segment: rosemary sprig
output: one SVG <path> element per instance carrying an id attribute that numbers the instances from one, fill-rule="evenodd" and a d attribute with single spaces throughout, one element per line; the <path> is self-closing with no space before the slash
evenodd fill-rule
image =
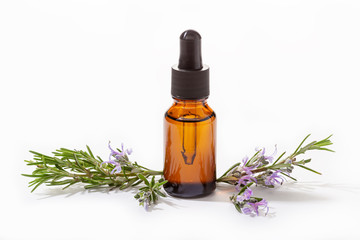
<path id="1" fill-rule="evenodd" d="M 150 189 L 140 188 L 138 195 L 150 191 L 150 197 L 146 193 L 144 197 L 149 197 L 149 200 L 145 199 L 148 205 L 155 203 L 159 196 L 165 198 L 165 194 L 160 191 L 159 187 L 167 182 L 161 179 L 155 182 L 155 176 L 161 176 L 163 172 L 149 169 L 138 164 L 130 162 L 126 151 L 117 149 L 117 151 L 112 150 L 111 157 L 116 158 L 108 161 L 104 161 L 98 156 L 94 156 L 89 146 L 87 146 L 87 151 L 62 148 L 53 152 L 53 156 L 49 156 L 35 151 L 30 151 L 33 155 L 33 160 L 25 160 L 29 166 L 36 166 L 36 169 L 30 174 L 21 174 L 24 176 L 33 178 L 35 179 L 29 182 L 29 187 L 33 187 L 32 192 L 36 190 L 40 185 L 44 184 L 48 186 L 53 186 L 66 185 L 62 188 L 65 189 L 76 183 L 85 183 L 84 189 L 88 189 L 104 187 L 110 187 L 110 189 L 118 188 L 122 190 L 127 188 L 136 186 L 144 182 Z M 147 178 L 152 177 L 150 188 Z M 143 200 L 139 204 L 144 205 Z"/>
<path id="2" fill-rule="evenodd" d="M 290 176 L 294 167 L 294 166 L 299 167 L 317 174 L 322 174 L 304 165 L 311 162 L 311 159 L 305 159 L 297 160 L 298 156 L 312 150 L 321 150 L 333 152 L 333 150 L 325 147 L 333 144 L 330 140 L 331 135 L 328 137 L 320 141 L 314 141 L 304 146 L 303 145 L 310 135 L 309 133 L 303 140 L 292 154 L 282 159 L 286 152 L 284 152 L 273 162 L 276 152 L 270 156 L 265 156 L 265 149 L 258 150 L 253 157 L 249 159 L 246 156 L 243 161 L 235 164 L 224 173 L 217 181 L 227 183 L 235 186 L 238 191 L 229 198 L 239 212 L 251 215 L 259 215 L 259 209 L 266 210 L 265 216 L 269 210 L 266 199 L 254 197 L 250 186 L 254 184 L 270 188 L 274 188 L 276 184 L 282 184 L 284 180 L 284 177 L 297 181 L 294 177 Z"/>
<path id="3" fill-rule="evenodd" d="M 283 159 L 281 159 L 285 154 L 287 152 L 284 152 L 277 158 L 275 162 L 270 165 L 265 156 L 261 154 L 260 155 L 258 150 L 254 155 L 245 165 L 245 167 L 250 167 L 260 163 L 258 167 L 256 167 L 251 170 L 252 174 L 262 173 L 271 170 L 281 170 L 282 173 L 292 173 L 293 165 L 321 175 L 321 173 L 303 165 L 312 161 L 308 159 L 297 160 L 296 157 L 309 151 L 314 150 L 322 150 L 326 151 L 335 152 L 334 151 L 325 147 L 333 144 L 330 139 L 331 135 L 323 140 L 311 142 L 303 147 L 302 146 L 307 139 L 310 135 L 309 133 L 303 140 L 293 153 Z M 241 173 L 241 166 L 241 162 L 236 163 L 224 173 L 221 177 L 217 179 L 217 182 L 222 182 L 234 185 L 236 184 L 240 177 L 246 175 L 245 172 Z M 294 180 L 296 178 L 291 177 L 287 174 L 283 175 Z"/>
<path id="4" fill-rule="evenodd" d="M 139 178 L 144 182 L 146 186 L 140 188 L 138 193 L 134 196 L 138 200 L 140 205 L 145 207 L 146 210 L 148 210 L 149 206 L 155 204 L 158 199 L 158 196 L 165 197 L 167 196 L 161 191 L 162 184 L 163 185 L 168 181 L 165 181 L 161 178 L 157 183 L 155 180 L 155 176 L 152 177 L 150 182 L 145 176 L 141 175 L 143 174 L 138 174 Z"/>

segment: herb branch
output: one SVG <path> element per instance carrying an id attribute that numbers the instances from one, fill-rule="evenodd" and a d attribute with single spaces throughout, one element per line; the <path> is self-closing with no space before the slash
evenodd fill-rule
<path id="1" fill-rule="evenodd" d="M 104 161 L 98 156 L 94 156 L 88 145 L 86 151 L 80 150 L 73 150 L 62 148 L 53 152 L 53 157 L 33 151 L 29 151 L 33 154 L 33 160 L 25 160 L 29 166 L 36 166 L 36 169 L 30 174 L 21 174 L 24 176 L 33 178 L 35 179 L 29 182 L 29 187 L 32 187 L 32 192 L 37 189 L 40 185 L 44 184 L 48 186 L 64 186 L 63 189 L 65 189 L 76 183 L 85 183 L 84 189 L 88 189 L 106 187 L 113 189 L 118 188 L 122 190 L 127 188 L 134 187 L 144 182 L 150 189 L 140 188 L 136 197 L 141 195 L 142 199 L 138 198 L 141 206 L 145 202 L 149 205 L 154 204 L 159 196 L 164 198 L 165 194 L 160 191 L 160 187 L 167 182 L 162 179 L 155 181 L 155 176 L 161 176 L 163 172 L 149 169 L 140 165 L 136 162 L 130 162 L 128 155 L 132 154 L 130 149 L 114 150 L 109 146 L 111 152 L 108 161 Z M 146 178 L 152 177 L 151 186 Z M 144 194 L 150 191 L 150 195 Z"/>
<path id="2" fill-rule="evenodd" d="M 47 186 L 61 186 L 65 189 L 77 183 L 83 183 L 85 189 L 100 188 L 119 189 L 121 190 L 141 185 L 134 197 L 139 201 L 139 205 L 144 206 L 146 210 L 151 206 L 155 204 L 160 197 L 166 197 L 165 193 L 162 191 L 163 185 L 168 182 L 162 178 L 163 172 L 149 169 L 129 160 L 132 150 L 127 148 L 126 150 L 122 144 L 121 149 L 112 149 L 109 142 L 109 147 L 110 151 L 109 160 L 105 161 L 101 158 L 93 154 L 89 146 L 86 146 L 86 150 L 73 150 L 62 148 L 55 151 L 51 157 L 47 155 L 33 151 L 29 151 L 33 154 L 33 159 L 24 161 L 30 166 L 34 166 L 37 168 L 30 174 L 21 174 L 34 179 L 29 182 L 29 187 L 32 187 L 32 192 L 43 184 Z M 274 153 L 271 155 L 265 155 L 265 148 L 260 149 L 256 149 L 256 153 L 250 158 L 246 157 L 240 162 L 235 163 L 223 174 L 215 181 L 234 185 L 237 191 L 229 198 L 239 212 L 250 215 L 259 215 L 259 210 L 265 210 L 268 212 L 267 202 L 264 198 L 254 197 L 250 186 L 254 185 L 272 188 L 283 183 L 286 177 L 287 178 L 297 181 L 294 177 L 290 176 L 295 166 L 321 175 L 321 173 L 304 165 L 311 162 L 311 158 L 298 160 L 299 156 L 313 150 L 334 151 L 326 147 L 334 144 L 330 141 L 331 136 L 319 141 L 313 141 L 303 146 L 310 135 L 309 133 L 303 140 L 292 154 L 284 158 L 285 152 L 275 159 L 277 152 L 276 144 Z"/>

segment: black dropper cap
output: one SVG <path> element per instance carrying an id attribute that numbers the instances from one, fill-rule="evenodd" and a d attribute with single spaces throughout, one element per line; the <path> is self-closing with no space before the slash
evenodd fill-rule
<path id="1" fill-rule="evenodd" d="M 172 67 L 172 78 L 171 93 L 173 97 L 181 99 L 198 99 L 207 98 L 209 95 L 209 67 L 206 65 L 203 66 L 202 62 L 201 49 L 201 35 L 197 32 L 193 30 L 187 30 L 180 35 L 180 53 L 179 64 Z"/>

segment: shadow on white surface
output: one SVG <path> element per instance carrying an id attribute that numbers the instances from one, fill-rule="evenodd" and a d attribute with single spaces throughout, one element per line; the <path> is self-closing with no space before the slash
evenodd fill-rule
<path id="1" fill-rule="evenodd" d="M 267 201 L 272 202 L 278 201 L 283 202 L 303 202 L 326 201 L 335 201 L 342 195 L 339 191 L 356 194 L 360 192 L 360 186 L 357 184 L 345 184 L 341 183 L 319 182 L 314 181 L 312 182 L 292 182 L 286 183 L 274 189 L 259 187 L 254 188 L 254 195 L 265 198 Z M 169 197 L 165 198 L 160 198 L 157 205 L 151 206 L 148 210 L 149 212 L 157 210 L 164 210 L 162 206 L 164 204 L 177 209 L 185 207 L 181 203 L 184 201 L 196 201 L 219 202 L 230 202 L 229 197 L 235 192 L 233 186 L 225 184 L 218 184 L 215 192 L 208 196 L 196 199 L 185 199 Z M 116 189 L 112 190 L 109 188 L 102 188 L 87 190 L 80 184 L 64 190 L 61 188 L 46 188 L 41 192 L 36 194 L 40 196 L 39 200 L 55 197 L 61 197 L 68 198 L 78 194 L 82 195 L 86 194 L 97 193 L 109 194 L 110 192 L 119 193 L 128 193 L 132 195 L 135 195 L 138 189 L 136 188 L 122 190 Z M 275 217 L 275 212 L 270 211 L 267 217 Z"/>
<path id="2" fill-rule="evenodd" d="M 130 189 L 121 190 L 117 189 L 113 189 L 106 187 L 102 188 L 90 189 L 84 189 L 84 185 L 80 184 L 79 185 L 75 185 L 68 188 L 64 190 L 58 187 L 51 188 L 44 188 L 42 192 L 35 193 L 39 196 L 38 200 L 42 200 L 55 197 L 59 197 L 68 198 L 77 195 L 81 195 L 95 193 L 109 194 L 112 193 L 127 193 L 133 196 L 137 193 L 139 187 L 134 187 Z M 157 205 L 149 207 L 148 210 L 150 212 L 154 210 L 165 210 L 161 208 L 162 204 L 165 204 L 171 207 L 176 208 L 182 208 L 178 203 L 180 202 L 179 199 L 169 197 L 167 198 L 159 198 Z"/>
<path id="3" fill-rule="evenodd" d="M 253 188 L 255 196 L 263 197 L 269 201 L 287 201 L 291 202 L 296 201 L 324 201 L 336 199 L 337 194 L 338 195 L 337 191 L 343 191 L 351 193 L 360 193 L 360 186 L 357 184 L 333 183 L 327 182 L 318 182 L 314 181 L 312 182 L 292 182 L 286 183 L 273 189 L 266 188 L 262 187 L 257 187 Z M 229 202 L 229 196 L 235 192 L 233 186 L 225 184 L 218 184 L 215 192 L 208 196 L 202 198 L 196 199 L 190 199 L 196 201 Z"/>
<path id="4" fill-rule="evenodd" d="M 165 204 L 171 207 L 178 209 L 184 208 L 184 206 L 180 205 L 178 200 L 177 199 L 170 197 L 166 198 L 161 198 L 158 200 L 158 204 L 154 205 L 155 206 L 150 206 L 147 211 L 150 212 L 160 210 L 164 210 L 163 205 L 164 204 Z"/>
<path id="5" fill-rule="evenodd" d="M 360 185 L 358 184 L 340 183 L 342 182 L 336 183 L 327 182 L 319 181 L 301 181 L 297 182 L 293 182 L 285 183 L 282 188 L 297 189 L 302 190 L 306 191 L 306 190 L 310 191 L 315 190 L 318 188 L 326 189 L 339 190 L 351 192 L 356 193 L 360 191 Z"/>
<path id="6" fill-rule="evenodd" d="M 108 187 L 99 188 L 93 189 L 86 189 L 85 190 L 84 185 L 80 184 L 79 185 L 75 185 L 63 190 L 61 187 L 57 187 L 51 188 L 52 187 L 46 188 L 41 192 L 36 194 L 43 197 L 38 198 L 40 199 L 39 200 L 53 197 L 57 197 L 62 196 L 65 198 L 80 194 L 86 194 L 97 193 L 110 194 L 108 193 L 112 192 L 116 193 L 120 191 L 119 189 L 112 189 Z M 133 189 L 129 189 L 121 190 L 122 193 L 123 192 L 130 192 L 135 194 L 136 193 L 138 188 L 131 188 Z"/>
<path id="7" fill-rule="evenodd" d="M 77 194 L 84 194 L 89 191 L 83 188 L 85 187 L 78 185 L 74 186 L 72 186 L 67 189 L 63 190 L 63 189 L 59 187 L 53 188 L 46 188 L 41 192 L 37 192 L 36 195 L 41 196 L 39 199 L 40 200 L 49 198 L 54 197 L 62 196 L 67 198 Z"/>
<path id="8" fill-rule="evenodd" d="M 261 196 L 265 198 L 270 201 L 287 201 L 289 202 L 294 201 L 298 202 L 313 201 L 322 201 L 337 200 L 339 196 L 343 196 L 337 192 L 341 191 L 351 193 L 360 193 L 360 186 L 356 184 L 333 183 L 327 182 L 321 182 L 313 181 L 311 182 L 294 182 L 286 183 L 282 186 L 275 189 L 261 189 Z"/>

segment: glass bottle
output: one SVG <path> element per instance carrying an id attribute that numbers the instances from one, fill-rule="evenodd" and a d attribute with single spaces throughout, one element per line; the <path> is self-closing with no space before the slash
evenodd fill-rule
<path id="1" fill-rule="evenodd" d="M 205 196 L 214 191 L 216 178 L 216 117 L 214 111 L 208 106 L 207 101 L 209 94 L 209 66 L 202 66 L 201 57 L 201 36 L 195 30 L 187 30 L 180 37 L 180 57 L 178 66 L 173 66 L 172 71 L 172 92 L 174 103 L 165 114 L 164 127 L 165 156 L 164 171 L 164 177 L 168 182 L 164 185 L 164 189 L 172 196 L 188 198 Z"/>

